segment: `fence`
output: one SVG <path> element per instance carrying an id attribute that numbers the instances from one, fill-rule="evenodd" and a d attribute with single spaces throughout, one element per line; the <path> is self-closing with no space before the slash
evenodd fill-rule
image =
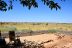
<path id="1" fill-rule="evenodd" d="M 15 36 L 25 36 L 38 35 L 42 34 L 55 33 L 61 33 L 69 35 L 72 35 L 72 31 L 68 31 L 56 30 L 43 30 L 39 31 L 22 31 L 18 32 L 20 31 L 15 31 Z M 10 33 L 6 32 L 1 32 L 1 36 L 4 37 L 9 37 L 8 33 L 9 34 Z"/>

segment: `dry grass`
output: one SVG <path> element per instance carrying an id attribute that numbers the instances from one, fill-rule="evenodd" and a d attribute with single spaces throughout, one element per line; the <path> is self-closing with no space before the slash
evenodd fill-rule
<path id="1" fill-rule="evenodd" d="M 68 30 L 66 31 L 72 31 L 72 24 L 64 24 L 52 23 L 47 23 L 49 24 L 45 23 L 5 23 L 1 25 L 0 23 L 0 27 L 3 27 L 1 28 L 0 29 L 1 30 L 10 30 L 9 26 L 10 28 L 11 26 L 11 30 L 14 26 L 15 30 L 26 30 L 24 29 L 36 31 L 37 30 L 48 30 L 52 29 L 61 30 L 66 30 L 64 31 Z"/>

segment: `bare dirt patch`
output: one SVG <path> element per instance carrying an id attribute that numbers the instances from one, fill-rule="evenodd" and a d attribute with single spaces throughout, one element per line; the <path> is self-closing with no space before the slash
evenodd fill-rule
<path id="1" fill-rule="evenodd" d="M 59 34 L 42 34 L 40 35 L 28 36 L 19 37 L 21 38 L 19 39 L 23 42 L 25 39 L 30 41 L 34 41 L 40 43 L 42 43 L 43 41 L 45 48 L 72 48 L 72 35 L 67 35 L 61 34 L 57 35 Z M 9 42 L 9 40 L 10 39 L 6 38 L 6 41 Z"/>

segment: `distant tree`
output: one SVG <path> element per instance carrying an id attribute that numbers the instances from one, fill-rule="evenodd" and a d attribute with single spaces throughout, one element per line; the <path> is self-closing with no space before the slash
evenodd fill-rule
<path id="1" fill-rule="evenodd" d="M 48 23 L 45 24 L 48 25 Z"/>
<path id="2" fill-rule="evenodd" d="M 28 9 L 31 9 L 31 7 L 38 8 L 38 4 L 37 0 L 0 0 L 0 11 L 5 11 L 13 9 L 13 4 L 14 6 L 13 2 L 15 1 L 20 2 L 21 6 L 22 4 L 24 8 L 25 5 Z M 62 8 L 58 5 L 58 4 L 57 2 L 56 4 L 54 0 L 41 0 L 44 4 L 45 5 L 49 6 L 50 9 L 52 10 L 53 9 L 57 9 L 55 10 L 60 9 Z M 62 1 L 64 0 L 60 0 Z"/>

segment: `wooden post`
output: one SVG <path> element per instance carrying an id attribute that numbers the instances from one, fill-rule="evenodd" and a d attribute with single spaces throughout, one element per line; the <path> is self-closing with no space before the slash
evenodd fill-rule
<path id="1" fill-rule="evenodd" d="M 1 36 L 1 30 L 0 32 L 0 38 Z"/>
<path id="2" fill-rule="evenodd" d="M 10 41 L 14 41 L 15 39 L 15 31 L 9 31 L 9 39 Z"/>

